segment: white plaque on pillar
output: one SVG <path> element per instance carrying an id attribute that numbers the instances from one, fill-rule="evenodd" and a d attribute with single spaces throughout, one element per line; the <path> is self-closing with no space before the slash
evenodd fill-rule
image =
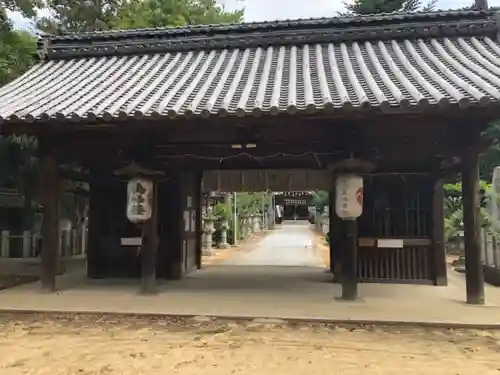
<path id="1" fill-rule="evenodd" d="M 377 242 L 377 247 L 380 248 L 403 248 L 404 246 L 404 240 L 402 239 L 378 239 Z"/>
<path id="2" fill-rule="evenodd" d="M 142 237 L 130 237 L 128 238 L 121 238 L 121 245 L 124 246 L 141 246 L 142 244 Z"/>

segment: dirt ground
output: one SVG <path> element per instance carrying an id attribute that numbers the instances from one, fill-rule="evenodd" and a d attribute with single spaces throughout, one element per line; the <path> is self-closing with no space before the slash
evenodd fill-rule
<path id="1" fill-rule="evenodd" d="M 176 320 L 161 318 L 151 318 L 51 315 L 0 315 L 0 375 L 32 374 L 41 375 L 147 374 L 151 375 L 162 374 L 204 375 L 219 374 L 285 374 L 289 375 L 356 374 L 473 374 L 500 374 L 500 333 L 492 331 L 445 330 L 416 328 L 350 327 L 286 324 L 271 321 L 245 322 L 214 321 L 204 317 Z"/>
<path id="2" fill-rule="evenodd" d="M 321 234 L 315 232 L 315 244 L 317 252 L 317 256 L 321 259 L 326 267 L 330 267 L 330 257 L 329 246 L 326 242 L 325 237 Z"/>
<path id="3" fill-rule="evenodd" d="M 261 232 L 252 234 L 249 238 L 239 242 L 238 246 L 231 246 L 226 249 L 222 249 L 214 248 L 212 255 L 204 255 L 202 259 L 202 263 L 204 266 L 211 265 L 218 265 L 231 258 L 240 254 L 250 251 L 261 241 L 262 241 L 269 232 Z"/>

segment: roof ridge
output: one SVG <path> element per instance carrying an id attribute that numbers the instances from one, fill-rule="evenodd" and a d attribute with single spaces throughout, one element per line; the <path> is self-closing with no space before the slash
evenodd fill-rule
<path id="1" fill-rule="evenodd" d="M 405 21 L 430 21 L 452 19 L 477 19 L 486 18 L 495 14 L 494 10 L 487 11 L 474 9 L 466 10 L 461 9 L 457 10 L 438 10 L 430 12 L 421 11 L 415 12 L 398 12 L 362 15 L 330 17 L 322 17 L 291 19 L 268 21 L 199 25 L 193 25 L 170 27 L 112 30 L 76 33 L 67 33 L 60 35 L 52 35 L 44 37 L 54 42 L 60 41 L 83 40 L 124 39 L 141 37 L 166 36 L 178 36 L 186 34 L 228 33 L 254 31 L 271 31 L 276 29 L 339 26 L 349 26 L 373 24 L 390 24 Z"/>
<path id="2" fill-rule="evenodd" d="M 339 18 L 324 18 L 296 21 L 282 22 L 264 27 L 262 23 L 254 27 L 248 26 L 231 26 L 205 29 L 201 26 L 166 31 L 134 31 L 105 35 L 90 37 L 90 34 L 40 39 L 38 46 L 41 59 L 61 59 L 97 56 L 109 56 L 206 50 L 265 47 L 277 45 L 294 45 L 335 43 L 376 40 L 455 37 L 464 36 L 485 36 L 496 37 L 498 25 L 494 12 L 476 11 L 456 11 L 444 13 L 436 12 L 429 13 L 391 14 L 391 17 L 383 16 L 363 16 L 347 19 L 341 22 Z"/>

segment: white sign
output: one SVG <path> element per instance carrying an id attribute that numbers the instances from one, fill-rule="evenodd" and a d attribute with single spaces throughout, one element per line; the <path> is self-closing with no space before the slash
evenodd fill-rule
<path id="1" fill-rule="evenodd" d="M 339 218 L 346 220 L 353 220 L 357 218 L 362 214 L 363 202 L 363 179 L 361 176 L 353 174 L 346 174 L 338 177 L 336 183 L 336 194 L 335 209 Z"/>
<path id="2" fill-rule="evenodd" d="M 153 184 L 152 181 L 142 178 L 135 178 L 128 182 L 127 187 L 127 207 L 126 211 L 127 217 L 132 223 L 137 223 L 144 222 L 150 219 L 152 215 Z"/>
<path id="3" fill-rule="evenodd" d="M 141 246 L 142 244 L 142 237 L 130 237 L 128 238 L 121 238 L 121 245 L 124 246 Z"/>
<path id="4" fill-rule="evenodd" d="M 404 246 L 404 240 L 402 239 L 378 239 L 377 242 L 377 247 L 380 248 L 403 248 Z"/>

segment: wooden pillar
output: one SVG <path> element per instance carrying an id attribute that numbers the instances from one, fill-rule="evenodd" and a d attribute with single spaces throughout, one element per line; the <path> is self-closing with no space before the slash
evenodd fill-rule
<path id="1" fill-rule="evenodd" d="M 92 278 L 101 278 L 106 276 L 105 264 L 103 262 L 102 249 L 102 239 L 106 223 L 109 219 L 107 217 L 108 202 L 106 192 L 106 182 L 110 172 L 103 169 L 95 168 L 91 168 L 89 179 L 89 202 L 88 225 L 87 267 L 87 277 Z"/>
<path id="2" fill-rule="evenodd" d="M 330 258 L 330 269 L 334 276 L 333 281 L 336 282 L 340 282 L 342 278 L 342 264 L 346 243 L 346 221 L 340 219 L 336 213 L 335 208 L 336 190 L 335 185 L 329 192 L 329 207 L 330 217 L 329 228 L 330 232 L 329 236 Z"/>
<path id="3" fill-rule="evenodd" d="M 99 221 L 99 205 L 98 182 L 95 172 L 91 169 L 89 179 L 89 200 L 88 223 L 88 244 L 86 257 L 87 259 L 87 277 L 92 278 L 97 277 L 98 273 L 97 255 L 98 253 L 100 228 Z"/>
<path id="4" fill-rule="evenodd" d="M 342 300 L 353 301 L 358 298 L 357 262 L 357 254 L 358 250 L 357 237 L 357 220 L 346 220 L 343 226 L 345 229 L 345 242 L 342 251 L 342 263 L 341 267 L 342 271 L 341 277 L 342 291 Z"/>
<path id="5" fill-rule="evenodd" d="M 168 211 L 166 220 L 167 224 L 167 230 L 162 235 L 160 247 L 165 255 L 166 265 L 166 272 L 165 277 L 170 280 L 178 280 L 182 278 L 183 274 L 183 250 L 182 235 L 184 227 L 182 207 L 182 201 L 180 173 L 174 171 L 172 174 L 173 178 L 169 180 L 166 186 L 166 192 L 168 199 L 166 206 L 162 208 Z"/>
<path id="6" fill-rule="evenodd" d="M 152 294 L 156 293 L 156 273 L 157 263 L 158 241 L 158 212 L 159 208 L 158 201 L 158 194 L 159 188 L 156 182 L 153 187 L 152 215 L 150 220 L 146 224 L 145 232 L 146 234 L 145 243 L 141 251 L 142 270 L 141 275 L 141 292 L 144 294 Z"/>
<path id="7" fill-rule="evenodd" d="M 470 304 L 481 305 L 485 304 L 484 289 L 484 275 L 483 266 L 481 260 L 481 254 L 479 212 L 479 170 L 478 155 L 475 150 L 467 149 L 462 158 L 462 187 L 463 209 L 464 236 L 465 248 L 466 284 L 466 302 Z"/>
<path id="8" fill-rule="evenodd" d="M 435 284 L 439 286 L 447 286 L 447 273 L 446 256 L 444 236 L 444 199 L 443 180 L 441 179 L 434 184 L 432 211 L 433 225 L 432 230 L 433 242 L 434 264 L 434 270 Z"/>
<path id="9" fill-rule="evenodd" d="M 42 175 L 43 189 L 42 195 L 43 203 L 42 245 L 41 258 L 41 288 L 43 292 L 55 292 L 55 280 L 57 269 L 59 238 L 59 183 L 58 166 L 56 158 L 53 154 L 48 153 L 42 156 L 42 161 L 43 177 Z"/>
<path id="10" fill-rule="evenodd" d="M 334 219 L 338 217 L 335 213 L 335 204 L 334 206 L 335 193 L 334 189 L 330 189 L 328 193 L 329 199 L 329 231 L 328 235 L 329 253 L 329 269 L 331 273 L 334 273 L 335 261 L 334 245 L 333 244 L 335 240 L 335 229 L 334 227 L 336 224 Z"/>
<path id="11" fill-rule="evenodd" d="M 195 223 L 196 243 L 196 263 L 197 269 L 202 269 L 202 236 L 201 238 L 202 224 L 201 204 L 202 196 L 202 183 L 203 173 L 199 172 L 196 177 L 196 190 L 194 202 L 194 208 L 196 211 Z"/>
<path id="12" fill-rule="evenodd" d="M 329 241 L 330 263 L 330 270 L 334 276 L 333 281 L 339 281 L 341 277 L 341 267 L 343 248 L 344 228 L 343 221 L 336 215 L 335 208 L 335 187 L 329 191 Z"/>

